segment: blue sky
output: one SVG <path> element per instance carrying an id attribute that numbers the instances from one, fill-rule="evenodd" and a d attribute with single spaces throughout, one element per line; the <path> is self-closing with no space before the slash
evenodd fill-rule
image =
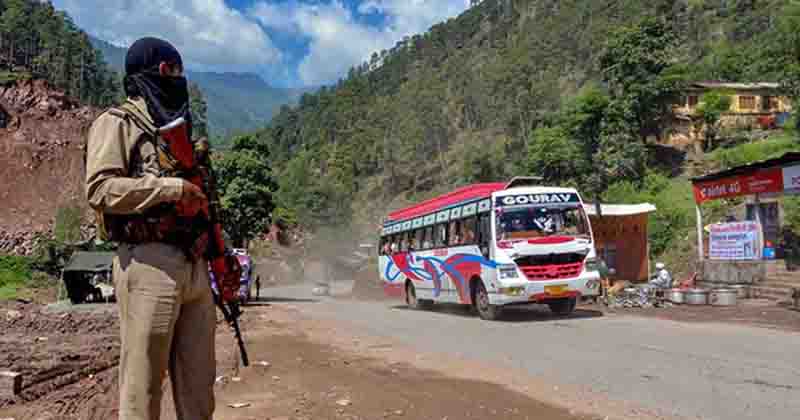
<path id="1" fill-rule="evenodd" d="M 436 23 L 458 15 L 467 8 L 469 0 L 52 0 L 57 9 L 66 10 L 80 27 L 95 36 L 120 46 L 126 46 L 141 36 L 159 36 L 172 42 L 181 52 L 188 67 L 194 70 L 252 72 L 262 75 L 267 82 L 275 86 L 315 86 L 332 82 L 345 75 L 350 67 L 369 59 L 372 52 L 390 48 L 405 36 L 423 32 Z"/>

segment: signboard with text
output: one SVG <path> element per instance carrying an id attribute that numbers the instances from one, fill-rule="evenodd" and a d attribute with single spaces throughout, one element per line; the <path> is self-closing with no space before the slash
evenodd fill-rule
<path id="1" fill-rule="evenodd" d="M 696 202 L 701 203 L 712 200 L 757 194 L 772 193 L 781 193 L 784 189 L 784 171 L 780 168 L 773 168 L 746 175 L 734 176 L 715 180 L 700 182 L 694 184 L 694 193 Z"/>
<path id="2" fill-rule="evenodd" d="M 760 235 L 760 226 L 755 222 L 737 222 L 733 223 L 715 224 L 710 227 L 709 258 L 713 260 L 756 260 L 761 258 Z"/>
<path id="3" fill-rule="evenodd" d="M 783 172 L 784 192 L 789 193 L 800 194 L 800 165 L 795 166 L 783 168 Z"/>

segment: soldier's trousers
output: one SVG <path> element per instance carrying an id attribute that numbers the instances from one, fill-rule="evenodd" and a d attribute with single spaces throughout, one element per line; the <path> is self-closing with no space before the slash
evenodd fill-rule
<path id="1" fill-rule="evenodd" d="M 169 372 L 178 420 L 212 420 L 215 405 L 213 388 L 216 368 L 214 341 L 216 314 L 209 281 L 207 261 L 190 262 L 178 249 L 164 244 L 153 243 L 136 246 L 121 245 L 114 263 L 113 272 L 119 309 L 121 342 L 120 367 L 120 403 L 119 420 L 160 420 L 164 379 Z"/>

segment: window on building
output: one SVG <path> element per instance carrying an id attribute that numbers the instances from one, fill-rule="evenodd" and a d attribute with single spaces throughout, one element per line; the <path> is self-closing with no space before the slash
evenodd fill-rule
<path id="1" fill-rule="evenodd" d="M 739 99 L 739 108 L 742 110 L 751 110 L 755 109 L 756 105 L 756 98 L 753 96 L 740 96 Z"/>
<path id="2" fill-rule="evenodd" d="M 775 110 L 778 106 L 776 98 L 773 96 L 764 96 L 762 99 L 762 110 L 765 111 L 771 111 Z"/>

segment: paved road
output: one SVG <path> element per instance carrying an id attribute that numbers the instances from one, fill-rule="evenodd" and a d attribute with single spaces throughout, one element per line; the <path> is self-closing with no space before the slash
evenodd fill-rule
<path id="1" fill-rule="evenodd" d="M 794 420 L 800 418 L 800 335 L 755 328 L 726 325 L 688 324 L 626 316 L 601 316 L 595 313 L 582 313 L 575 319 L 556 320 L 528 311 L 515 311 L 507 322 L 484 322 L 461 311 L 449 309 L 428 312 L 404 310 L 395 302 L 357 302 L 323 298 L 311 303 L 292 303 L 311 316 L 350 322 L 361 328 L 364 333 L 394 338 L 421 350 L 461 355 L 483 361 L 510 364 L 555 384 L 586 385 L 615 399 L 635 402 L 645 407 L 684 417 L 725 420 L 744 419 Z M 295 286 L 269 289 L 262 295 L 286 298 L 310 298 L 310 286 Z"/>

